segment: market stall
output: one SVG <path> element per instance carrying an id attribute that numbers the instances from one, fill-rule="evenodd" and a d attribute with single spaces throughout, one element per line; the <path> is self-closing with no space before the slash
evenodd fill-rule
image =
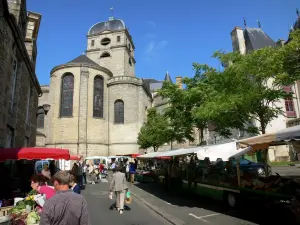
<path id="1" fill-rule="evenodd" d="M 69 150 L 64 149 L 46 148 L 0 148 L 0 171 L 3 184 L 6 184 L 0 186 L 0 199 L 1 201 L 0 210 L 7 220 L 8 214 L 10 220 L 12 218 L 14 223 L 19 224 L 38 224 L 39 218 L 34 206 L 41 200 L 41 196 L 31 189 L 30 184 L 30 178 L 34 173 L 35 160 L 41 160 L 52 159 L 57 160 L 61 159 L 70 160 L 70 155 Z M 5 218 L 0 216 L 0 221 Z"/>
<path id="2" fill-rule="evenodd" d="M 160 176 L 163 175 L 163 171 L 161 167 L 162 167 L 163 163 L 163 158 L 160 159 L 156 158 L 155 157 L 163 153 L 161 152 L 151 152 L 146 154 L 137 156 L 137 159 L 140 160 L 140 164 L 137 171 L 136 180 L 140 182 L 152 182 L 159 179 Z"/>

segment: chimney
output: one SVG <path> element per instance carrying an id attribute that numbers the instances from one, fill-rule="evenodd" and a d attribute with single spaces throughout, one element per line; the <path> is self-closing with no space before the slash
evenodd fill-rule
<path id="1" fill-rule="evenodd" d="M 276 46 L 284 46 L 285 42 L 285 40 L 281 39 L 279 39 L 276 44 L 278 45 Z"/>
<path id="2" fill-rule="evenodd" d="M 176 83 L 181 90 L 182 88 L 182 76 L 177 76 L 176 79 Z"/>
<path id="3" fill-rule="evenodd" d="M 239 54 L 245 54 L 246 52 L 246 46 L 245 42 L 243 29 L 240 27 L 236 26 L 231 33 L 231 35 L 233 51 L 237 51 L 241 53 Z"/>

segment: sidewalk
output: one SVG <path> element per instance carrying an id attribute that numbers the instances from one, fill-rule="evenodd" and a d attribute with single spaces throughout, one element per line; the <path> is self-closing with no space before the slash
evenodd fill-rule
<path id="1" fill-rule="evenodd" d="M 135 184 L 129 184 L 129 187 L 134 197 L 135 197 L 141 201 L 151 209 L 168 220 L 171 224 L 178 225 L 186 224 L 190 225 L 209 224 L 223 224 L 221 225 L 230 224 L 234 224 L 238 225 L 242 224 L 253 225 L 255 223 L 231 216 L 225 214 L 224 210 L 221 203 L 213 201 L 208 201 L 204 199 L 194 199 L 186 198 L 182 196 L 171 196 L 166 192 L 156 185 L 152 183 L 144 184 L 139 183 Z"/>
<path id="2" fill-rule="evenodd" d="M 181 195 L 172 196 L 157 185 L 153 183 L 139 183 L 133 184 L 129 183 L 128 186 L 134 196 L 159 215 L 168 220 L 171 224 L 178 225 L 186 224 L 191 225 L 207 224 L 220 225 L 243 225 L 266 224 L 272 224 L 274 220 L 280 222 L 276 216 L 282 214 L 279 208 L 268 210 L 261 205 L 246 201 L 241 207 L 236 210 L 228 209 L 223 203 L 214 200 L 197 197 L 185 197 Z"/>

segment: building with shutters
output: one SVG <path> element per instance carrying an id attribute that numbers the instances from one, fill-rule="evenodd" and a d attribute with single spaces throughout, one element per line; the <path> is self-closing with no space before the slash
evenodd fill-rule
<path id="1" fill-rule="evenodd" d="M 254 50 L 270 46 L 273 47 L 277 46 L 281 46 L 288 43 L 283 40 L 274 41 L 261 27 L 260 23 L 258 22 L 258 28 L 248 27 L 245 20 L 244 22 L 244 29 L 240 27 L 236 26 L 231 32 L 231 36 L 233 51 L 237 51 L 241 54 L 246 54 Z M 270 133 L 275 132 L 282 129 L 300 124 L 300 81 L 296 81 L 294 85 L 288 86 L 284 86 L 283 89 L 287 92 L 293 92 L 293 98 L 282 99 L 276 103 L 276 107 L 279 107 L 283 110 L 284 114 L 280 115 L 269 124 L 266 129 L 266 133 Z M 278 146 L 276 147 L 271 147 L 269 150 L 269 157 L 270 161 L 293 160 L 294 154 L 293 150 L 288 146 Z M 210 130 L 209 135 L 211 140 L 216 135 L 216 143 L 220 143 L 229 141 L 234 138 L 235 139 L 241 139 L 249 137 L 249 134 L 235 130 L 232 131 L 233 135 L 231 139 L 225 139 L 221 137 L 218 137 L 213 130 Z M 300 19 L 298 11 L 297 12 L 298 17 L 292 29 L 300 29 Z M 256 120 L 252 122 L 257 126 L 259 126 Z M 268 84 L 271 85 L 272 81 Z"/>

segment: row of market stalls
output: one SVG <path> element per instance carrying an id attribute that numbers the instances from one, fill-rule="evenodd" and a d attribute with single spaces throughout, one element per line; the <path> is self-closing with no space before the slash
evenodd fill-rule
<path id="1" fill-rule="evenodd" d="M 279 145 L 290 145 L 297 149 L 300 139 L 300 126 L 295 126 L 275 133 L 267 134 L 219 145 L 204 146 L 187 149 L 172 150 L 164 152 L 154 152 L 138 156 L 137 157 L 141 162 L 138 179 L 143 180 L 152 179 L 167 186 L 180 185 L 182 189 L 189 192 L 207 196 L 215 199 L 224 200 L 232 207 L 236 207 L 238 200 L 242 197 L 256 197 L 260 199 L 271 199 L 272 201 L 289 202 L 300 193 L 300 173 L 298 177 L 283 177 L 277 174 L 272 176 L 266 157 L 259 163 L 254 163 L 244 158 L 245 154 L 250 155 L 256 152 L 266 152 L 270 146 Z M 259 174 L 258 171 L 264 171 Z"/>

